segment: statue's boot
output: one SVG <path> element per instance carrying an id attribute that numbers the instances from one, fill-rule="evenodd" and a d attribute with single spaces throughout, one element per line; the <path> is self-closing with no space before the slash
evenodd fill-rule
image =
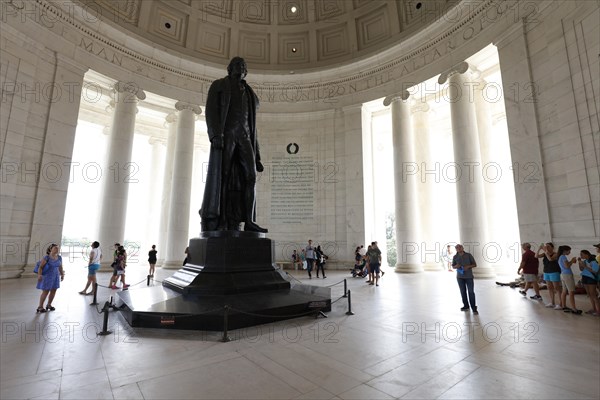
<path id="1" fill-rule="evenodd" d="M 244 231 L 250 231 L 254 232 L 267 233 L 268 231 L 268 229 L 263 228 L 259 226 L 255 223 L 251 221 L 246 221 L 244 225 Z"/>

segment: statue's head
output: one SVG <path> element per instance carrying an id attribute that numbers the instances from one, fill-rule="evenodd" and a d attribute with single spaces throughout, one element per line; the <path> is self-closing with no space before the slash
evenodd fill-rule
<path id="1" fill-rule="evenodd" d="M 228 74 L 229 76 L 240 80 L 245 78 L 247 74 L 247 67 L 246 63 L 244 59 L 240 57 L 234 57 L 230 62 L 227 68 Z"/>

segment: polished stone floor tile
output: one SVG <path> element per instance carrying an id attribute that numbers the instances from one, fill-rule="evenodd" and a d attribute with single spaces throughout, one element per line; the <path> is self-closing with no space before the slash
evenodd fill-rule
<path id="1" fill-rule="evenodd" d="M 222 332 L 188 331 L 130 328 L 119 312 L 109 312 L 109 336 L 97 336 L 103 329 L 103 316 L 98 312 L 115 291 L 100 287 L 98 307 L 90 305 L 91 297 L 77 294 L 85 284 L 85 270 L 79 265 L 66 265 L 67 278 L 57 293 L 54 312 L 35 314 L 39 294 L 33 278 L 0 281 L 0 321 L 2 325 L 2 340 L 0 344 L 0 399 L 380 399 L 395 398 L 418 399 L 598 399 L 600 395 L 600 319 L 587 315 L 578 316 L 548 309 L 540 302 L 524 298 L 515 290 L 495 285 L 494 280 L 476 280 L 475 287 L 480 315 L 460 311 L 461 303 L 455 275 L 443 271 L 402 275 L 389 269 L 376 288 L 342 271 L 329 271 L 327 279 L 310 280 L 301 272 L 294 274 L 301 282 L 322 286 L 331 285 L 334 303 L 327 318 L 306 317 L 228 332 L 233 341 L 222 344 Z M 145 286 L 146 268 L 133 265 L 128 271 L 128 279 L 135 284 L 130 290 Z M 352 293 L 353 316 L 346 315 L 348 305 L 340 282 L 345 278 Z M 156 274 L 156 284 L 173 272 L 159 269 Z M 578 294 L 577 305 L 587 310 L 588 298 Z M 101 271 L 99 281 L 105 284 L 110 274 Z"/>

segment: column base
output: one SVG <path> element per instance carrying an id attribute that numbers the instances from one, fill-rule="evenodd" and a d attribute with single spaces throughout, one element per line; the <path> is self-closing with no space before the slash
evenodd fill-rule
<path id="1" fill-rule="evenodd" d="M 395 268 L 395 272 L 402 273 L 418 273 L 423 272 L 423 264 L 418 264 L 408 263 L 406 264 L 396 264 Z"/>
<path id="2" fill-rule="evenodd" d="M 477 266 L 479 267 L 473 268 L 473 275 L 475 279 L 481 278 L 485 279 L 486 278 L 495 278 L 496 276 L 496 272 L 494 268 L 492 267 L 481 267 Z"/>
<path id="3" fill-rule="evenodd" d="M 176 270 L 182 268 L 182 261 L 180 260 L 170 261 L 166 260 L 159 266 L 163 269 L 172 269 Z"/>
<path id="4" fill-rule="evenodd" d="M 446 269 L 444 268 L 443 268 L 441 264 L 437 263 L 426 263 L 422 264 L 422 266 L 425 271 L 434 271 L 436 272 L 443 271 Z"/>
<path id="5" fill-rule="evenodd" d="M 5 266 L 7 265 L 0 267 L 0 279 L 11 279 L 23 277 L 32 277 L 36 275 L 33 272 L 34 265 L 25 267 L 19 266 Z"/>

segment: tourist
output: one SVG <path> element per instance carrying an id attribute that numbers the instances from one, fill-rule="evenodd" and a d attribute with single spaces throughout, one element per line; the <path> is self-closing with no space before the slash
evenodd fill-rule
<path id="1" fill-rule="evenodd" d="M 112 261 L 111 266 L 113 270 L 113 274 L 112 274 L 109 282 L 108 287 L 111 288 L 115 285 L 118 278 L 117 269 L 118 261 L 117 263 L 118 258 L 119 248 L 122 246 L 118 243 L 115 243 L 114 246 L 113 259 L 113 263 Z"/>
<path id="2" fill-rule="evenodd" d="M 461 311 L 468 311 L 470 307 L 475 315 L 478 315 L 478 310 L 476 304 L 476 299 L 474 291 L 474 279 L 472 269 L 477 266 L 475 261 L 472 255 L 464 251 L 464 247 L 460 244 L 455 245 L 456 253 L 453 257 L 452 266 L 457 272 L 457 280 L 459 287 L 463 304 Z M 467 296 L 467 291 L 468 293 L 468 299 Z"/>
<path id="3" fill-rule="evenodd" d="M 573 273 L 570 267 L 577 261 L 574 256 L 570 261 L 567 257 L 571 251 L 571 247 L 564 245 L 566 246 L 559 246 L 558 251 L 558 261 L 561 271 L 561 280 L 563 287 L 561 295 L 561 302 L 564 306 L 563 311 L 581 315 L 582 311 L 577 309 L 575 301 L 575 283 Z M 566 307 L 566 296 L 568 292 L 571 308 Z"/>
<path id="4" fill-rule="evenodd" d="M 590 300 L 592 307 L 587 313 L 597 316 L 600 316 L 600 302 L 597 296 L 596 290 L 600 269 L 599 265 L 588 250 L 581 250 L 579 260 L 579 266 L 581 273 L 581 277 L 582 283 L 585 288 Z"/>
<path id="5" fill-rule="evenodd" d="M 305 249 L 303 249 L 305 248 L 301 249 L 300 257 L 300 261 L 302 265 L 302 269 L 306 270 L 307 268 L 307 264 L 306 260 Z"/>
<path id="6" fill-rule="evenodd" d="M 122 290 L 127 290 L 130 285 L 125 283 L 125 271 L 126 267 L 127 255 L 125 250 L 123 246 L 120 246 L 119 249 L 117 259 L 117 278 L 115 282 L 111 288 L 113 289 L 117 289 L 116 283 L 117 283 L 119 276 L 122 284 Z"/>
<path id="7" fill-rule="evenodd" d="M 187 264 L 189 257 L 189 247 L 186 247 L 185 251 L 184 249 L 185 258 L 184 258 L 182 266 L 185 266 Z"/>
<path id="8" fill-rule="evenodd" d="M 562 292 L 560 280 L 560 267 L 557 260 L 558 256 L 554 249 L 553 243 L 549 242 L 545 244 L 541 244 L 536 255 L 537 258 L 543 258 L 543 277 L 547 285 L 550 298 L 550 302 L 546 304 L 546 307 L 555 309 L 556 310 L 562 310 L 566 306 L 562 303 L 561 292 Z M 555 293 L 559 294 L 558 295 L 559 304 L 556 304 L 555 299 Z"/>
<path id="9" fill-rule="evenodd" d="M 154 277 L 155 267 L 157 260 L 157 255 L 156 246 L 152 245 L 151 249 L 148 254 L 149 270 L 149 275 L 150 277 Z"/>
<path id="10" fill-rule="evenodd" d="M 292 257 L 291 255 L 292 263 L 292 268 L 295 270 L 297 270 L 298 263 L 299 264 L 301 269 L 302 267 L 299 255 L 298 256 L 297 250 L 293 250 Z"/>
<path id="11" fill-rule="evenodd" d="M 85 295 L 89 295 L 93 294 L 96 287 L 97 280 L 96 279 L 96 273 L 100 267 L 100 262 L 102 258 L 102 255 L 99 242 L 98 241 L 94 241 L 91 246 L 92 248 L 89 255 L 88 260 L 88 273 L 87 282 L 85 287 L 79 294 Z M 91 286 L 91 291 L 87 292 L 89 286 Z"/>
<path id="12" fill-rule="evenodd" d="M 62 257 L 58 255 L 59 247 L 55 244 L 51 244 L 46 251 L 46 255 L 41 261 L 37 273 L 38 276 L 36 288 L 42 290 L 39 301 L 38 307 L 35 313 L 44 313 L 47 311 L 53 311 L 56 309 L 52 305 L 57 289 L 60 287 L 60 283 L 64 278 L 64 272 L 62 264 Z M 48 297 L 48 301 L 46 307 L 42 306 Z"/>
<path id="13" fill-rule="evenodd" d="M 375 284 L 375 286 L 379 286 L 378 284 L 381 262 L 381 252 L 378 247 L 376 241 L 371 243 L 370 250 L 368 250 L 366 256 L 368 260 L 369 266 L 370 281 L 369 284 L 371 285 Z"/>
<path id="14" fill-rule="evenodd" d="M 443 260 L 446 262 L 447 271 L 451 272 L 453 271 L 452 266 L 453 253 L 451 247 L 451 245 L 447 245 L 446 249 L 443 253 L 442 256 Z"/>
<path id="15" fill-rule="evenodd" d="M 522 260 L 518 269 L 517 274 L 520 274 L 522 270 L 525 281 L 525 289 L 519 291 L 523 296 L 527 296 L 527 292 L 529 288 L 534 287 L 535 295 L 530 297 L 531 299 L 538 300 L 542 300 L 539 290 L 538 279 L 538 271 L 539 263 L 535 253 L 531 249 L 531 243 L 523 243 L 522 248 L 523 252 L 522 256 Z"/>
<path id="16" fill-rule="evenodd" d="M 326 262 L 327 257 L 322 251 L 320 245 L 316 248 L 315 252 L 317 271 L 317 279 L 319 276 L 319 270 L 321 270 L 323 278 L 324 279 L 326 278 L 324 270 L 324 266 Z"/>
<path id="17" fill-rule="evenodd" d="M 311 273 L 314 265 L 315 255 L 314 247 L 312 245 L 312 240 L 308 240 L 308 244 L 305 249 L 305 255 L 307 264 L 307 268 L 309 279 L 313 279 Z"/>
<path id="18" fill-rule="evenodd" d="M 372 274 L 369 260 L 368 255 L 372 248 L 372 245 L 368 245 L 367 249 L 364 256 L 366 271 L 367 269 L 368 280 L 364 283 L 370 284 L 375 281 L 372 278 Z"/>

